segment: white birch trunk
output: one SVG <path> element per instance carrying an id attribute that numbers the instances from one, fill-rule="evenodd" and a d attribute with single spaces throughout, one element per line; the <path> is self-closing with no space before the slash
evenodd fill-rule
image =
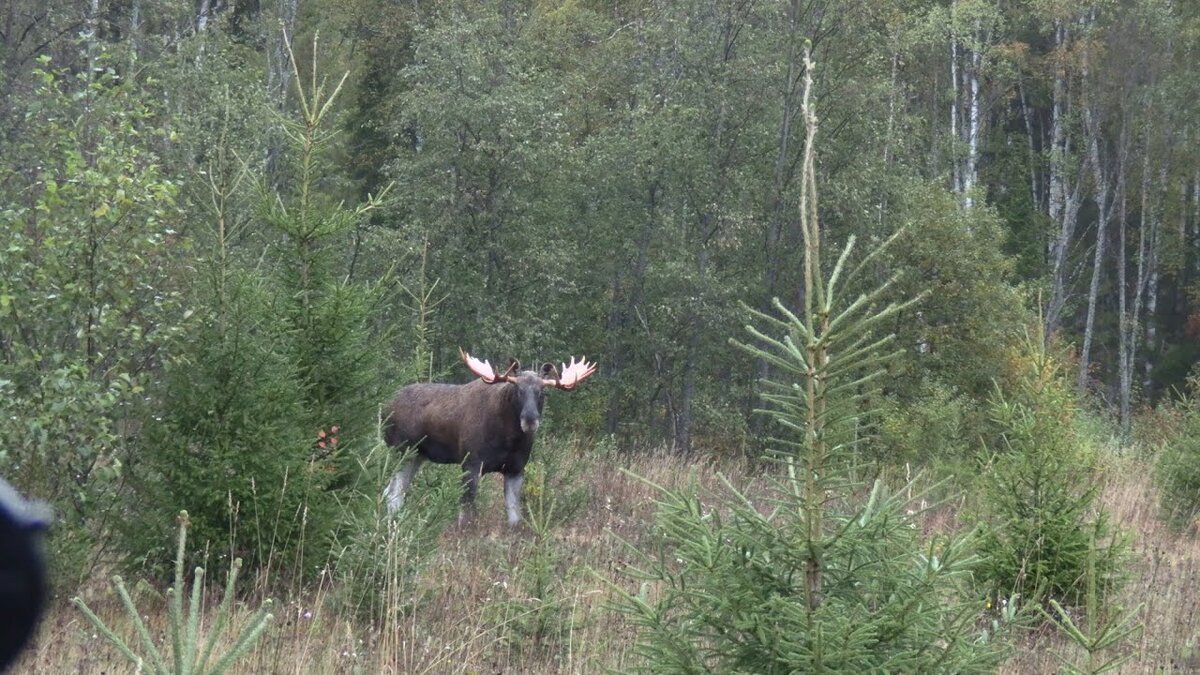
<path id="1" fill-rule="evenodd" d="M 958 128 L 960 84 L 959 69 L 959 47 L 954 24 L 954 16 L 956 3 L 951 2 L 950 35 L 950 58 L 952 99 L 950 105 L 950 136 L 949 149 L 952 184 L 953 191 L 957 194 L 962 194 L 962 182 L 963 178 L 958 159 L 959 132 Z"/>
<path id="2" fill-rule="evenodd" d="M 1149 193 L 1151 188 L 1149 159 L 1150 147 L 1150 125 L 1148 121 L 1146 131 L 1146 146 L 1143 161 L 1141 181 L 1138 246 L 1136 268 L 1136 278 L 1133 294 L 1133 310 L 1128 322 L 1122 321 L 1122 340 L 1125 344 L 1121 354 L 1122 358 L 1121 379 L 1121 422 L 1123 432 L 1128 433 L 1131 416 L 1132 394 L 1132 385 L 1136 366 L 1141 320 L 1141 314 L 1146 294 L 1149 275 L 1148 263 L 1153 254 L 1149 249 L 1153 246 L 1154 234 L 1150 230 L 1153 219 L 1149 214 L 1150 204 Z M 1122 228 L 1125 228 L 1125 199 L 1122 203 Z"/>
<path id="3" fill-rule="evenodd" d="M 1028 104 L 1022 78 L 1018 77 L 1017 82 L 1022 115 L 1027 133 L 1026 137 L 1028 149 L 1029 165 L 1029 173 L 1032 203 L 1035 209 L 1043 209 L 1044 205 L 1039 188 L 1040 180 L 1038 173 L 1038 167 L 1037 154 L 1034 142 L 1035 134 L 1032 111 Z"/>
<path id="4" fill-rule="evenodd" d="M 281 25 L 281 30 L 269 55 L 267 78 L 267 92 L 270 103 L 276 110 L 281 112 L 285 110 L 292 72 L 289 43 L 294 37 L 299 0 L 279 0 L 279 18 Z M 279 131 L 274 131 L 268 143 L 264 162 L 268 181 L 272 184 L 276 182 L 282 140 Z"/>
<path id="5" fill-rule="evenodd" d="M 87 66 L 87 80 L 90 81 L 95 76 L 96 68 L 98 26 L 100 10 L 99 0 L 89 0 L 87 17 L 85 22 L 84 37 L 84 46 L 86 50 Z"/>
<path id="6" fill-rule="evenodd" d="M 1081 84 L 1084 94 L 1082 107 L 1088 146 L 1088 157 L 1095 183 L 1097 212 L 1096 237 L 1092 274 L 1087 301 L 1087 306 L 1077 385 L 1081 393 L 1087 389 L 1099 286 L 1103 273 L 1104 256 L 1106 251 L 1108 222 L 1112 217 L 1112 204 L 1110 200 L 1111 176 L 1102 159 L 1100 149 L 1103 131 L 1092 107 L 1091 97 L 1087 95 L 1090 73 L 1087 52 L 1083 55 Z"/>
<path id="7" fill-rule="evenodd" d="M 1192 181 L 1192 189 L 1191 193 L 1192 199 L 1192 233 L 1194 246 L 1198 249 L 1200 248 L 1200 168 L 1197 168 L 1194 173 Z M 1200 275 L 1200 250 L 1199 249 L 1193 258 L 1196 272 Z"/>
<path id="8" fill-rule="evenodd" d="M 1118 235 L 1117 249 L 1118 301 L 1118 378 L 1119 422 L 1123 434 L 1128 428 L 1132 394 L 1132 360 L 1131 345 L 1135 340 L 1137 318 L 1129 314 L 1127 275 L 1127 169 L 1127 128 L 1123 127 L 1117 170 L 1118 181 L 1117 196 L 1120 206 L 1117 213 Z M 1134 291 L 1135 295 L 1140 295 L 1140 289 L 1135 287 Z"/>
<path id="9" fill-rule="evenodd" d="M 202 33 L 206 31 L 209 21 L 212 5 L 212 0 L 200 0 L 199 6 L 197 11 L 196 24 L 196 29 L 198 33 Z"/>
<path id="10" fill-rule="evenodd" d="M 1072 186 L 1069 174 L 1068 158 L 1071 152 L 1071 144 L 1066 129 L 1070 100 L 1066 70 L 1059 64 L 1055 71 L 1053 90 L 1051 147 L 1050 152 L 1050 182 L 1048 212 L 1052 222 L 1058 227 L 1058 236 L 1050 243 L 1051 273 L 1051 294 L 1045 313 L 1045 340 L 1048 341 L 1060 325 L 1069 293 L 1068 253 L 1073 243 L 1078 214 L 1082 199 L 1081 190 L 1083 183 L 1082 175 L 1077 176 Z M 1056 27 L 1056 50 L 1064 50 L 1071 35 L 1060 21 Z"/>
<path id="11" fill-rule="evenodd" d="M 1158 299 L 1161 222 L 1156 214 L 1150 213 L 1149 203 L 1148 174 L 1143 179 L 1147 184 L 1143 194 L 1143 212 L 1148 214 L 1149 224 L 1146 270 L 1145 340 L 1146 356 L 1143 366 L 1142 390 L 1149 393 L 1153 387 L 1153 372 L 1154 360 L 1152 356 L 1157 349 L 1157 309 Z M 1159 185 L 1164 185 L 1166 181 L 1166 166 L 1161 166 L 1159 173 Z"/>
<path id="12" fill-rule="evenodd" d="M 982 68 L 982 55 L 978 49 L 973 49 L 971 56 L 971 66 L 968 76 L 968 118 L 966 166 L 963 175 L 962 193 L 964 206 L 969 209 L 974 205 L 971 193 L 978 181 L 978 164 L 980 129 L 981 125 L 980 76 Z M 981 22 L 977 18 L 975 28 L 976 36 L 984 45 L 988 39 L 981 29 Z"/>

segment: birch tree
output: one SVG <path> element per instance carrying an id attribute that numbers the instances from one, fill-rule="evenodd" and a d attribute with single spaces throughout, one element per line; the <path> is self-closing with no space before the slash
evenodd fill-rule
<path id="1" fill-rule="evenodd" d="M 1062 16 L 1053 18 L 1054 50 L 1049 56 L 1053 72 L 1051 123 L 1049 147 L 1049 182 L 1047 208 L 1051 224 L 1057 231 L 1049 243 L 1050 275 L 1050 291 L 1045 311 L 1044 337 L 1048 341 L 1062 324 L 1074 277 L 1069 254 L 1075 242 L 1075 232 L 1083 196 L 1083 170 L 1075 154 L 1074 132 L 1071 124 L 1074 111 L 1072 92 L 1073 86 L 1073 73 L 1071 67 L 1072 25 L 1076 21 L 1071 17 Z"/>

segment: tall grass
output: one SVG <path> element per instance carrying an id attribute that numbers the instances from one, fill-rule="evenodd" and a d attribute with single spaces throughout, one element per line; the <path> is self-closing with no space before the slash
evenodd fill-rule
<path id="1" fill-rule="evenodd" d="M 233 673 L 593 673 L 634 667 L 633 627 L 620 615 L 604 610 L 609 597 L 604 578 L 633 592 L 640 590 L 622 571 L 632 561 L 623 541 L 648 546 L 659 537 L 653 528 L 652 488 L 616 470 L 621 467 L 663 486 L 678 488 L 695 481 L 702 488 L 718 488 L 717 472 L 728 475 L 740 491 L 762 495 L 765 473 L 776 470 L 735 459 L 687 460 L 666 452 L 594 455 L 594 445 L 584 441 L 542 438 L 534 459 L 555 454 L 565 467 L 583 468 L 565 483 L 552 477 L 549 496 L 575 494 L 583 501 L 568 518 L 552 517 L 545 533 L 507 527 L 498 477 L 486 476 L 480 491 L 480 517 L 469 526 L 439 528 L 419 545 L 405 538 L 403 526 L 370 523 L 363 502 L 345 508 L 364 509 L 357 536 L 380 545 L 390 557 L 377 560 L 378 568 L 400 570 L 377 578 L 374 600 L 358 600 L 365 572 L 345 573 L 346 559 L 314 552 L 305 559 L 324 562 L 315 579 L 283 594 L 258 648 L 233 666 Z M 1200 541 L 1159 524 L 1158 495 L 1148 469 L 1153 453 L 1127 450 L 1104 467 L 1109 478 L 1100 497 L 1117 525 L 1132 533 L 1128 584 L 1116 600 L 1125 607 L 1143 605 L 1144 632 L 1124 648 L 1133 655 L 1120 672 L 1200 671 Z M 61 598 L 51 608 L 36 639 L 13 672 L 133 672 L 124 656 L 112 649 L 75 608 Z M 1071 642 L 1045 623 L 1021 636 L 1018 652 L 1000 670 L 1004 673 L 1056 673 L 1062 666 L 1055 654 L 1072 655 Z M 452 467 L 426 467 L 413 487 L 405 509 L 436 520 L 439 509 L 447 508 L 452 521 L 458 476 Z M 117 635 L 136 641 L 135 627 L 100 577 L 76 590 Z M 160 590 L 142 585 L 129 589 L 151 635 L 167 635 L 170 609 Z M 274 583 L 261 572 L 231 611 L 230 630 L 244 628 Z M 216 619 L 221 588 L 205 587 L 200 597 L 199 625 L 211 626 Z M 952 515 L 936 510 L 925 527 L 939 529 L 956 526 Z M 349 527 L 338 535 L 348 557 L 354 534 Z M 361 499 L 374 500 L 383 482 L 368 492 L 363 485 Z"/>

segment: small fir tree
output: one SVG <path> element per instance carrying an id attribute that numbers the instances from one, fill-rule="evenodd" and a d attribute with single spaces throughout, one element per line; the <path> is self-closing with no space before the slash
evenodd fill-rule
<path id="1" fill-rule="evenodd" d="M 1175 405 L 1182 419 L 1182 429 L 1167 440 L 1155 466 L 1155 478 L 1161 490 L 1161 506 L 1163 518 L 1175 528 L 1183 529 L 1200 525 L 1200 376 L 1194 373 L 1188 380 L 1188 395 Z"/>
<path id="2" fill-rule="evenodd" d="M 377 406 L 382 397 L 382 356 L 372 319 L 383 300 L 385 283 L 357 284 L 344 271 L 347 243 L 357 222 L 380 203 L 377 197 L 354 209 L 327 194 L 330 113 L 341 84 L 329 90 L 313 68 L 310 85 L 295 72 L 299 104 L 298 119 L 281 119 L 291 146 L 275 167 L 292 173 L 287 187 L 250 189 L 251 173 L 244 161 L 226 154 L 223 142 L 215 148 L 208 170 L 211 194 L 211 254 L 197 276 L 196 317 L 186 345 L 168 367 L 157 418 L 147 426 L 146 446 L 138 478 L 141 507 L 168 513 L 185 506 L 191 514 L 193 541 L 231 549 L 251 566 L 276 565 L 300 572 L 306 548 L 319 559 L 326 555 L 343 511 L 336 488 L 360 485 L 355 451 L 369 449 L 376 439 Z M 159 563 L 166 561 L 156 532 L 131 530 L 132 549 Z M 270 244 L 260 252 L 244 248 L 260 236 Z"/>
<path id="3" fill-rule="evenodd" d="M 1012 350 L 1010 378 L 998 386 L 990 405 L 991 424 L 989 450 L 980 473 L 982 519 L 988 522 L 981 541 L 984 560 L 979 572 L 980 579 L 996 597 L 1019 596 L 1023 601 L 1043 604 L 1051 598 L 1073 605 L 1080 603 L 1090 583 L 1102 599 L 1120 582 L 1117 573 L 1124 546 L 1109 524 L 1107 514 L 1100 506 L 1097 457 L 1076 431 L 1077 396 L 1063 374 L 1060 362 L 1043 342 L 1041 328 L 1025 333 L 1025 339 Z"/>
<path id="4" fill-rule="evenodd" d="M 780 377 L 763 383 L 764 412 L 782 433 L 776 440 L 784 473 L 764 503 L 756 503 L 729 484 L 713 506 L 693 494 L 660 489 L 658 520 L 663 542 L 658 555 L 643 554 L 643 566 L 633 574 L 644 582 L 640 593 L 621 593 L 619 606 L 641 630 L 636 648 L 647 660 L 645 670 L 656 672 L 978 672 L 996 665 L 1002 651 L 975 624 L 983 608 L 963 599 L 975 559 L 966 538 L 937 537 L 922 543 L 915 513 L 905 508 L 913 498 L 886 490 L 879 481 L 867 489 L 856 478 L 854 450 L 859 420 L 867 413 L 864 385 L 883 374 L 886 362 L 896 354 L 882 351 L 892 338 L 874 333 L 880 323 L 916 301 L 880 304 L 891 281 L 848 301 L 841 292 L 847 280 L 866 268 L 880 248 L 850 269 L 851 239 L 828 276 L 823 273 L 815 188 L 814 142 L 818 124 L 809 102 L 813 64 L 806 56 L 803 113 L 807 129 L 800 214 L 804 237 L 804 304 L 798 313 L 775 301 L 776 316 L 752 312 L 766 328 L 747 327 L 755 341 L 737 345 L 773 365 Z"/>

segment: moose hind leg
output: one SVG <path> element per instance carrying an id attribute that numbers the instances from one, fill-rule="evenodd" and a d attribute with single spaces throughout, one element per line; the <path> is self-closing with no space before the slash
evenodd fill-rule
<path id="1" fill-rule="evenodd" d="M 512 475 L 505 475 L 504 480 L 505 501 L 509 526 L 517 526 L 521 520 L 521 508 L 520 499 L 521 491 L 524 479 L 524 473 Z"/>
<path id="2" fill-rule="evenodd" d="M 392 477 L 385 488 L 384 495 L 387 502 L 388 515 L 392 515 L 403 506 L 406 494 L 417 472 L 424 460 L 420 455 L 413 455 Z"/>
<path id="3" fill-rule="evenodd" d="M 463 485 L 463 492 L 460 504 L 459 523 L 462 524 L 472 519 L 475 514 L 475 501 L 482 472 L 482 464 L 464 466 L 462 479 Z"/>

